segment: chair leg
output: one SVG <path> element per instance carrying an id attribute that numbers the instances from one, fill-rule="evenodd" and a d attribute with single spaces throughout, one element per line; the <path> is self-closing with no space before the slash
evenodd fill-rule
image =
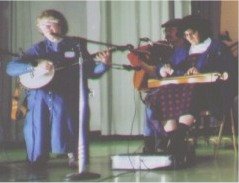
<path id="1" fill-rule="evenodd" d="M 233 112 L 231 108 L 230 112 L 230 116 L 229 114 L 230 119 L 229 119 L 231 122 L 232 138 L 233 146 L 235 154 L 236 155 L 237 155 L 238 149 L 238 143 L 235 130 L 235 123 L 233 115 Z M 220 126 L 219 133 L 217 140 L 214 145 L 214 155 L 215 157 L 218 153 L 218 148 L 219 148 L 221 143 L 223 130 L 225 123 L 225 116 L 224 114 L 222 122 Z"/>
<path id="2" fill-rule="evenodd" d="M 214 158 L 218 153 L 218 149 L 220 146 L 222 138 L 222 135 L 225 123 L 225 115 L 223 115 L 222 123 L 221 124 L 219 129 L 219 133 L 216 141 L 214 145 Z"/>
<path id="3" fill-rule="evenodd" d="M 204 140 L 207 145 L 209 145 L 209 124 L 210 112 L 208 111 L 202 111 L 200 114 L 199 126 L 197 127 L 198 129 L 196 130 L 200 130 L 202 132 L 201 136 L 202 135 Z M 196 141 L 197 139 L 199 137 L 196 137 Z"/>
<path id="4" fill-rule="evenodd" d="M 230 111 L 231 125 L 232 135 L 233 145 L 235 153 L 236 155 L 238 151 L 238 144 L 236 135 L 235 130 L 235 122 L 232 109 Z"/>

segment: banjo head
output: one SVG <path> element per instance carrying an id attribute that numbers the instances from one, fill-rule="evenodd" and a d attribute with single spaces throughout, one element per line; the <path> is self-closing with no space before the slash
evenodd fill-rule
<path id="1" fill-rule="evenodd" d="M 29 73 L 26 73 L 19 76 L 20 81 L 23 86 L 29 89 L 35 89 L 43 87 L 50 83 L 54 76 L 55 72 L 54 66 L 50 72 L 47 72 L 44 70 L 35 69 L 35 70 Z M 40 62 L 48 62 L 52 63 L 49 61 L 43 60 Z"/>

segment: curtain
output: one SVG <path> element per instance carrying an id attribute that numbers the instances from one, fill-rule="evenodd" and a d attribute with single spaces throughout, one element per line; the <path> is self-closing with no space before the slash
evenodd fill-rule
<path id="1" fill-rule="evenodd" d="M 10 31 L 9 33 L 11 15 L 10 12 L 11 7 L 10 7 L 8 2 L 0 2 L 0 148 L 1 150 L 3 144 L 4 144 L 11 139 L 11 132 L 12 126 L 10 122 L 8 121 L 10 120 L 9 115 L 10 107 L 11 89 L 11 85 L 12 85 L 10 76 L 9 78 L 4 70 L 6 70 L 7 60 L 10 58 L 8 54 L 6 54 L 10 47 Z"/>
<path id="2" fill-rule="evenodd" d="M 13 52 L 19 52 L 20 47 L 24 51 L 34 43 L 42 39 L 42 37 L 37 30 L 35 23 L 36 16 L 43 10 L 53 8 L 63 13 L 68 21 L 69 29 L 68 35 L 85 37 L 89 39 L 117 45 L 121 45 L 132 44 L 136 49 L 140 37 L 149 37 L 151 40 L 156 41 L 164 37 L 163 32 L 160 25 L 173 17 L 179 18 L 191 13 L 191 1 L 9 1 L 7 2 L 0 2 L 1 7 L 5 11 L 1 11 L 1 15 L 0 19 L 7 21 L 8 27 L 6 27 L 9 35 L 8 41 L 9 49 Z M 113 68 L 101 78 L 96 80 L 89 80 L 89 86 L 91 91 L 91 96 L 89 100 L 91 112 L 90 127 L 90 131 L 100 131 L 102 135 L 139 135 L 143 133 L 144 115 L 144 105 L 140 99 L 138 91 L 134 89 L 132 80 L 134 72 L 132 71 L 121 70 Z M 8 123 L 9 119 L 10 108 L 2 106 L 9 105 L 11 100 L 11 84 L 11 79 L 6 76 L 0 78 L 1 83 L 1 112 L 0 114 L 1 124 Z M 127 57 L 128 51 L 121 52 L 117 51 L 112 54 L 112 60 L 113 64 L 129 64 Z M 105 50 L 106 47 L 93 44 L 88 44 L 89 53 Z M 22 121 L 17 133 L 21 133 L 24 121 Z M 12 92 L 14 89 L 15 78 L 12 78 L 13 83 Z M 5 72 L 5 68 L 1 68 L 1 74 Z M 3 7 L 4 3 L 9 7 L 7 9 Z M 10 126 L 2 128 L 13 128 Z M 5 16 L 2 12 L 6 12 Z M 6 85 L 2 85 L 3 81 Z M 0 40 L 1 43 L 5 41 Z"/>

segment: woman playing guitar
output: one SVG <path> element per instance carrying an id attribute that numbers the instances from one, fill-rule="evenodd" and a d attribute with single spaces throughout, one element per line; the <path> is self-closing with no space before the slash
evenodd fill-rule
<path id="1" fill-rule="evenodd" d="M 159 41 L 159 46 L 157 46 L 157 41 L 154 47 L 153 44 L 141 48 L 148 51 L 147 54 L 141 54 L 146 57 L 140 57 L 140 55 L 136 53 L 132 52 L 128 55 L 129 60 L 132 65 L 136 65 L 137 64 L 141 66 L 140 72 L 135 72 L 134 77 L 134 85 L 136 89 L 140 90 L 148 89 L 147 83 L 149 79 L 158 79 L 162 78 L 160 72 L 160 68 L 166 64 L 169 64 L 171 60 L 175 60 L 175 62 L 180 62 L 180 60 L 185 58 L 186 50 L 184 46 L 184 42 L 181 31 L 180 32 L 181 20 L 179 19 L 172 19 L 161 26 L 165 29 L 165 37 L 167 41 L 166 47 L 164 43 L 165 42 Z M 153 103 L 150 103 L 148 100 L 158 92 L 149 90 L 147 92 L 145 103 L 146 101 L 146 117 L 144 133 L 144 144 L 143 153 L 153 153 L 157 151 L 157 149 L 164 149 L 165 140 L 165 131 L 163 125 L 159 120 L 157 115 L 158 113 L 157 108 L 154 107 Z M 176 53 L 181 53 L 178 55 L 176 57 Z M 150 51 L 148 50 L 152 50 L 152 56 Z"/>

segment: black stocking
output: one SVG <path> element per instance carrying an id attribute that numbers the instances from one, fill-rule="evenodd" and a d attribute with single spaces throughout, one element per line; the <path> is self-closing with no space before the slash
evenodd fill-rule
<path id="1" fill-rule="evenodd" d="M 144 139 L 144 144 L 143 153 L 147 153 L 145 154 L 150 153 L 148 154 L 153 153 L 155 152 L 155 137 L 153 136 L 145 136 Z"/>
<path id="2" fill-rule="evenodd" d="M 179 123 L 177 131 L 178 148 L 177 156 L 179 159 L 183 159 L 186 154 L 187 149 L 186 138 L 187 132 L 189 128 L 187 125 L 180 123 Z"/>
<path id="3" fill-rule="evenodd" d="M 168 137 L 169 139 L 167 147 L 169 153 L 173 155 L 175 155 L 177 151 L 177 132 L 176 130 L 174 131 L 168 132 Z"/>
<path id="4" fill-rule="evenodd" d="M 173 131 L 168 133 L 170 141 L 169 139 L 168 152 L 174 156 L 176 160 L 179 164 L 184 161 L 184 157 L 185 157 L 187 151 L 187 147 L 185 139 L 186 138 L 186 134 L 189 128 L 187 125 L 179 123 L 177 130 Z"/>

